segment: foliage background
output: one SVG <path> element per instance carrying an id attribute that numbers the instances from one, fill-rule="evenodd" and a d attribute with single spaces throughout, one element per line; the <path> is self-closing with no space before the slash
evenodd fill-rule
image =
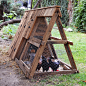
<path id="1" fill-rule="evenodd" d="M 64 23 L 66 27 L 68 24 L 68 14 L 67 10 L 68 4 L 68 0 L 42 0 L 41 7 L 46 7 L 50 6 L 57 5 L 61 6 L 60 11 L 61 9 L 62 17 L 61 19 L 62 23 L 63 25 Z M 34 6 L 38 0 L 33 0 L 33 8 Z"/>
<path id="2" fill-rule="evenodd" d="M 74 15 L 73 19 L 75 26 L 76 27 L 78 31 L 83 32 L 85 32 L 86 34 L 86 0 L 83 0 L 79 1 L 79 2 L 74 8 Z"/>

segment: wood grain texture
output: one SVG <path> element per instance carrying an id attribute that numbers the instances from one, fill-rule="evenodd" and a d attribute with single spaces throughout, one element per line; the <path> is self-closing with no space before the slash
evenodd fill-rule
<path id="1" fill-rule="evenodd" d="M 65 70 L 52 72 L 45 72 L 39 73 L 35 73 L 34 76 L 41 76 L 48 75 L 52 75 L 65 74 L 72 74 L 77 73 L 77 72 L 76 68 L 75 70 Z"/>
<path id="2" fill-rule="evenodd" d="M 30 69 L 22 60 L 18 60 L 17 57 L 15 60 L 18 65 L 22 70 L 26 77 L 29 76 Z"/>
<path id="3" fill-rule="evenodd" d="M 69 44 L 64 44 L 65 49 L 67 53 L 70 63 L 72 67 L 72 69 L 77 69 L 73 56 L 71 50 L 69 46 Z M 59 16 L 56 21 L 60 34 L 62 38 L 62 40 L 67 40 L 65 33 L 63 29 L 62 24 Z"/>
<path id="4" fill-rule="evenodd" d="M 51 39 L 58 40 L 63 40 L 61 39 L 56 37 L 50 36 Z M 71 45 L 73 45 L 73 42 L 67 40 L 67 43 Z"/>
<path id="5" fill-rule="evenodd" d="M 67 40 L 47 40 L 47 44 L 67 44 Z"/>

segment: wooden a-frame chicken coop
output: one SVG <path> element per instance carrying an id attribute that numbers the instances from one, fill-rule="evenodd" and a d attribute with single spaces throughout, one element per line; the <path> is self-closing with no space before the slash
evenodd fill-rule
<path id="1" fill-rule="evenodd" d="M 25 13 L 22 19 L 18 29 L 13 40 L 11 45 L 9 49 L 9 54 L 12 59 L 16 59 L 16 61 L 17 63 L 24 73 L 26 77 L 31 78 L 36 75 L 54 74 L 67 74 L 78 73 L 78 71 L 72 55 L 69 45 L 73 45 L 73 43 L 67 40 L 66 36 L 63 29 L 60 19 L 61 15 L 60 8 L 60 6 L 53 6 L 51 7 L 47 7 L 35 9 L 30 10 L 25 12 Z M 37 66 L 40 58 L 41 56 L 42 55 L 46 57 L 54 56 L 54 59 L 58 59 L 54 48 L 53 44 L 64 44 L 64 46 L 66 50 L 71 66 L 70 66 L 67 64 L 61 61 L 60 62 L 61 65 L 65 66 L 65 70 L 57 71 L 51 72 L 53 71 L 49 72 L 40 72 L 42 73 L 35 72 Z M 55 22 L 56 22 L 59 31 L 62 39 L 61 39 L 54 37 L 51 36 L 51 31 Z M 29 56 L 31 49 L 35 49 L 35 55 L 33 60 L 31 64 L 29 65 L 31 66 L 27 66 L 24 62 L 25 59 L 28 58 L 29 58 Z M 50 24 L 47 24 L 46 17 L 51 17 L 51 19 L 49 23 Z"/>

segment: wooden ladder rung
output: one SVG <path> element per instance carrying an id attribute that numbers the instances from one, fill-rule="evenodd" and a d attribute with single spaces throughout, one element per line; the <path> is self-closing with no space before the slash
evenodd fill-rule
<path id="1" fill-rule="evenodd" d="M 67 40 L 49 40 L 48 39 L 47 44 L 67 44 Z"/>
<path id="2" fill-rule="evenodd" d="M 50 36 L 51 39 L 58 40 L 63 40 L 61 39 L 56 37 Z M 71 45 L 73 45 L 73 42 L 67 40 L 67 43 Z"/>

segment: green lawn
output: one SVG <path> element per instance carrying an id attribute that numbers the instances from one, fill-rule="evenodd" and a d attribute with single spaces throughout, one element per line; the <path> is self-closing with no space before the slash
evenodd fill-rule
<path id="1" fill-rule="evenodd" d="M 58 75 L 60 76 L 56 75 L 53 76 L 49 75 L 51 76 L 46 76 L 46 79 L 45 77 L 42 79 L 37 83 L 36 84 L 35 86 L 86 86 L 86 34 L 82 33 L 70 32 L 65 32 L 68 40 L 73 42 L 74 45 L 72 46 L 70 45 L 71 50 L 76 64 L 77 65 L 77 69 L 78 69 L 80 73 L 76 74 L 64 75 Z M 69 64 L 69 61 L 66 53 L 64 47 L 64 45 L 60 44 L 56 44 L 58 45 L 54 45 L 55 47 L 58 58 L 65 62 Z M 59 37 L 60 39 L 59 31 L 55 29 L 52 30 L 52 35 L 56 37 Z"/>

